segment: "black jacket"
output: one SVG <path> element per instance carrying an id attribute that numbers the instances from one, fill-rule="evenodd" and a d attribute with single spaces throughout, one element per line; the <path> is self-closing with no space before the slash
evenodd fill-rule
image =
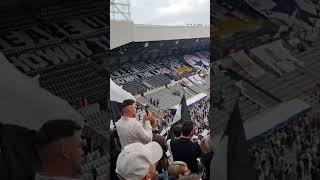
<path id="1" fill-rule="evenodd" d="M 154 141 L 158 143 L 159 143 L 162 148 L 163 152 L 163 156 L 162 157 L 158 163 L 156 168 L 158 172 L 162 173 L 162 170 L 167 168 L 167 159 L 166 154 L 168 147 L 167 149 L 167 144 L 165 138 L 162 136 L 155 133 L 153 133 L 153 140 L 151 141 Z"/>

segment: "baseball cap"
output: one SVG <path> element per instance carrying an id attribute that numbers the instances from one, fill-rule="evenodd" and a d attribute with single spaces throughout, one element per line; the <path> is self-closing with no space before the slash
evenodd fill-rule
<path id="1" fill-rule="evenodd" d="M 150 166 L 158 162 L 161 158 L 163 154 L 163 152 L 161 146 L 156 142 L 151 142 L 145 145 L 144 145 L 140 143 L 135 143 L 125 146 L 121 153 L 119 154 L 116 165 L 116 173 L 120 175 L 122 177 L 128 180 L 140 180 L 148 174 Z"/>

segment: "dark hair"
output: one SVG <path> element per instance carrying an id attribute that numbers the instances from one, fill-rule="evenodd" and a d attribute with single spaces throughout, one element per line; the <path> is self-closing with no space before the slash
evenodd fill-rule
<path id="1" fill-rule="evenodd" d="M 175 137 L 180 137 L 182 132 L 181 125 L 176 125 L 178 126 L 175 126 L 173 130 Z"/>
<path id="2" fill-rule="evenodd" d="M 121 106 L 122 108 L 122 109 L 130 105 L 132 105 L 136 102 L 135 101 L 131 99 L 127 99 L 123 101 Z"/>
<path id="3" fill-rule="evenodd" d="M 200 180 L 201 178 L 201 176 L 197 175 L 191 175 L 187 176 L 183 176 L 177 180 Z"/>
<path id="4" fill-rule="evenodd" d="M 182 135 L 185 136 L 189 136 L 192 132 L 194 127 L 194 123 L 191 121 L 186 121 L 182 123 L 182 129 L 181 127 L 182 131 Z"/>
<path id="5" fill-rule="evenodd" d="M 66 120 L 60 119 L 58 120 L 52 120 L 48 121 L 42 126 L 38 132 L 38 145 L 41 146 L 46 145 L 57 140 L 64 138 L 73 136 L 75 131 L 78 131 L 82 129 L 82 128 L 79 124 L 74 121 L 70 120 Z"/>

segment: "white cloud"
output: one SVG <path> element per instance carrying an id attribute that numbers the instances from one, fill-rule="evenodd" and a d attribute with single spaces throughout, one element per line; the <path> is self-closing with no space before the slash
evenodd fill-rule
<path id="1" fill-rule="evenodd" d="M 210 0 L 161 0 L 157 1 L 151 0 L 131 0 L 131 6 L 132 20 L 137 24 L 143 24 L 166 25 L 175 25 L 198 24 L 210 24 Z"/>

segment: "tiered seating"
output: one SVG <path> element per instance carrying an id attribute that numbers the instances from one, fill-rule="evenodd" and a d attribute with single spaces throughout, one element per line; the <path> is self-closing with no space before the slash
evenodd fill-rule
<path id="1" fill-rule="evenodd" d="M 201 88 L 200 89 L 200 84 L 199 86 L 195 85 L 193 85 L 189 87 L 188 88 L 197 93 L 199 93 L 208 92 L 206 91 Z"/>
<path id="2" fill-rule="evenodd" d="M 179 91 L 181 96 L 185 93 L 186 98 L 190 98 L 192 96 L 198 94 L 191 91 L 187 88 L 182 87 L 180 84 L 177 84 L 169 87 L 168 88 L 173 92 L 171 93 L 178 91 Z"/>
<path id="3" fill-rule="evenodd" d="M 155 75 L 157 76 L 147 77 L 149 78 L 145 78 L 141 81 L 145 81 L 151 85 L 155 88 L 163 86 L 170 83 L 171 79 L 168 76 L 164 75 Z"/>
<path id="4" fill-rule="evenodd" d="M 93 128 L 98 132 L 101 134 L 105 135 L 106 137 L 109 136 L 108 133 L 109 132 L 108 121 L 109 116 L 108 116 L 107 112 L 103 111 L 100 111 L 100 109 L 99 105 L 95 104 L 93 105 L 79 109 L 80 114 L 83 115 L 87 122 L 87 125 Z"/>
<path id="5" fill-rule="evenodd" d="M 205 82 L 205 83 L 198 85 L 193 85 L 188 87 L 188 88 L 197 93 L 205 93 L 209 91 L 210 85 L 210 76 L 208 76 L 202 80 L 206 81 Z"/>
<path id="6" fill-rule="evenodd" d="M 235 84 L 241 89 L 241 90 L 243 94 L 257 103 L 266 108 L 270 108 L 276 105 L 278 102 L 269 97 L 262 92 L 255 88 L 249 84 L 243 81 L 241 81 Z"/>
<path id="7" fill-rule="evenodd" d="M 229 12 L 229 10 L 216 3 L 213 3 L 215 4 L 211 6 L 210 10 L 210 14 L 211 24 L 215 25 L 217 20 L 222 17 Z"/>
<path id="8" fill-rule="evenodd" d="M 243 95 L 240 95 L 240 89 L 236 86 L 235 85 L 236 81 L 231 79 L 229 76 L 221 72 L 218 72 L 211 76 L 211 81 L 213 89 L 212 90 L 215 97 L 218 95 L 219 90 L 222 90 L 224 99 L 224 102 L 222 106 L 224 108 L 221 110 L 215 110 L 214 115 L 213 126 L 216 132 L 219 133 L 225 126 L 236 102 L 237 101 L 239 100 L 239 106 L 243 121 L 244 120 L 246 120 L 260 112 L 265 110 L 261 107 L 261 106 Z"/>
<path id="9" fill-rule="evenodd" d="M 179 103 L 181 99 L 181 97 L 173 94 L 173 91 L 176 90 L 180 91 L 178 90 L 182 87 L 175 86 L 177 87 L 173 87 L 161 89 L 151 93 L 152 94 L 145 95 L 145 97 L 138 98 L 138 101 L 142 103 L 149 103 L 149 101 L 148 101 L 150 98 L 159 100 L 159 106 L 161 109 L 165 109 L 169 107 L 171 107 Z M 188 99 L 188 95 L 186 93 L 186 95 Z M 182 97 L 182 93 L 180 93 Z"/>
<path id="10" fill-rule="evenodd" d="M 145 91 L 145 87 L 141 81 L 137 80 L 135 81 L 134 81 L 127 83 L 123 85 L 123 89 L 131 93 L 135 93 L 136 92 L 141 94 L 142 93 Z"/>
<path id="11" fill-rule="evenodd" d="M 101 180 L 109 178 L 108 177 L 108 172 L 109 170 L 107 164 L 109 163 L 106 154 L 105 156 L 101 156 L 98 150 L 88 154 L 83 161 L 81 166 L 82 172 L 83 173 L 81 177 L 82 180 L 94 180 L 93 174 L 91 170 L 96 169 L 97 173 L 97 180 Z"/>
<path id="12" fill-rule="evenodd" d="M 46 18 L 50 19 L 54 17 L 55 18 L 60 18 L 76 16 L 80 16 L 92 14 L 96 14 L 98 12 L 103 12 L 104 10 L 104 6 L 103 1 L 97 1 L 89 3 L 87 2 L 89 1 L 79 1 L 75 7 L 74 3 L 68 2 L 63 3 L 63 5 L 57 6 L 52 6 L 44 8 L 41 9 L 38 16 L 42 18 Z"/>
<path id="13" fill-rule="evenodd" d="M 107 113 L 103 111 L 101 111 L 96 113 L 95 113 L 88 117 L 87 116 L 88 124 L 90 125 L 96 129 L 100 132 L 107 136 L 108 136 L 109 126 L 108 128 L 107 122 L 108 118 L 109 118 Z"/>
<path id="14" fill-rule="evenodd" d="M 108 89 L 108 85 L 106 80 L 101 76 L 97 73 L 96 69 L 90 61 L 77 61 L 77 62 L 65 64 L 58 65 L 54 67 L 44 71 L 40 73 L 40 85 L 48 90 L 52 93 L 72 103 L 76 98 L 81 97 L 85 97 L 90 104 L 97 102 L 97 101 L 105 98 Z"/>
<path id="15" fill-rule="evenodd" d="M 225 114 L 229 115 L 230 108 L 236 100 L 239 100 L 242 117 L 245 120 L 253 116 L 258 113 L 274 106 L 278 103 L 275 99 L 279 99 L 283 101 L 287 101 L 296 98 L 302 99 L 310 103 L 312 102 L 312 88 L 315 81 L 320 78 L 317 75 L 320 70 L 320 62 L 316 59 L 320 54 L 320 44 L 319 46 L 298 54 L 298 59 L 304 61 L 304 67 L 299 67 L 294 71 L 285 74 L 280 78 L 266 70 L 266 74 L 256 79 L 250 76 L 234 64 L 229 64 L 230 67 L 244 78 L 249 80 L 254 83 L 257 87 L 267 91 L 265 93 L 244 81 L 239 86 L 245 93 L 239 97 L 234 93 L 238 89 L 234 86 L 236 82 L 232 80 L 227 76 L 220 72 L 216 73 L 212 76 L 212 81 L 214 89 L 212 89 L 213 93 L 217 94 L 220 89 L 222 89 L 225 100 L 224 105 L 225 109 L 221 111 L 217 111 L 215 116 L 214 123 L 216 124 L 216 128 L 223 126 L 225 122 L 220 122 L 228 119 Z"/>
<path id="16" fill-rule="evenodd" d="M 307 74 L 302 71 L 304 70 L 299 69 L 297 70 L 287 74 L 280 78 L 278 78 L 269 74 L 268 74 L 260 80 L 256 81 L 257 85 L 258 85 L 274 95 L 276 97 L 284 101 L 286 101 L 295 98 L 302 98 L 306 96 L 310 91 L 312 87 L 312 83 L 314 80 L 314 78 Z"/>

